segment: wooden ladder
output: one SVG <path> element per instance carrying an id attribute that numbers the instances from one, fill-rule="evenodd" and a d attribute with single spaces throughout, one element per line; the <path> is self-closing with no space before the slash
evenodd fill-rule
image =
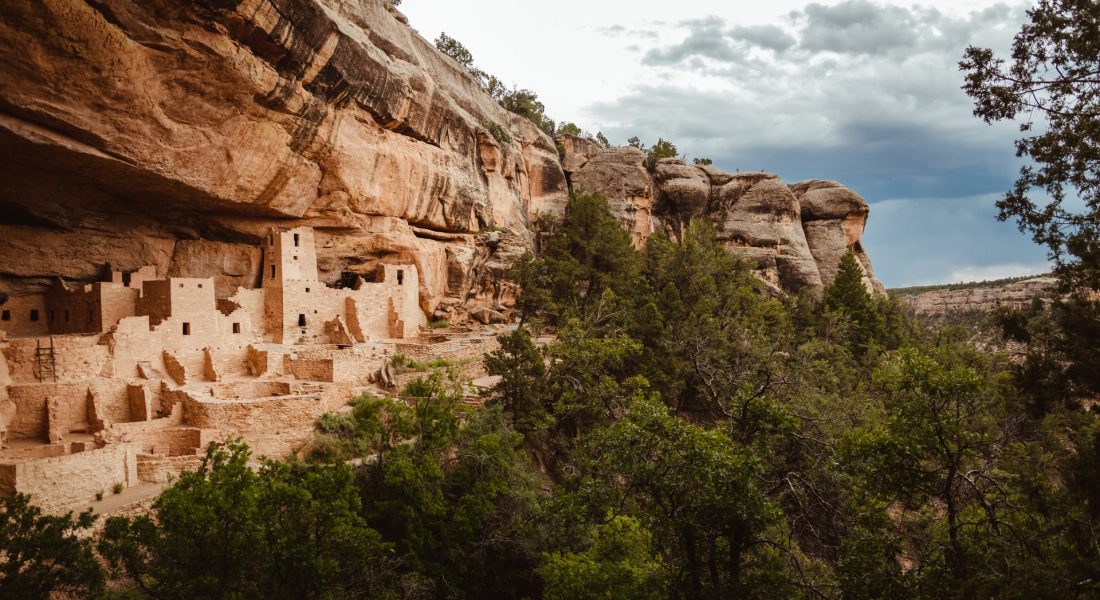
<path id="1" fill-rule="evenodd" d="M 57 381 L 56 356 L 53 336 L 49 336 L 49 345 L 45 347 L 42 343 L 42 338 L 36 339 L 35 370 L 35 376 L 41 382 L 48 380 Z"/>

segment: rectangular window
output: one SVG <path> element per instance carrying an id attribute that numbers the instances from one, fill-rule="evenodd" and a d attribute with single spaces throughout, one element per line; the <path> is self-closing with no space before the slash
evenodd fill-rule
<path id="1" fill-rule="evenodd" d="M 271 235 L 269 235 L 269 245 L 273 246 L 274 244 L 274 239 L 273 234 Z"/>
<path id="2" fill-rule="evenodd" d="M 236 322 L 232 324 L 232 332 L 235 334 L 240 334 L 241 330 L 240 322 Z"/>
<path id="3" fill-rule="evenodd" d="M 299 314 L 298 317 L 298 326 L 303 327 L 307 326 L 306 325 L 306 319 L 305 314 Z"/>
<path id="4" fill-rule="evenodd" d="M 185 321 L 182 325 L 182 329 L 183 335 L 190 335 L 191 333 L 190 323 L 186 322 Z"/>
<path id="5" fill-rule="evenodd" d="M 398 285 L 403 285 L 403 281 L 404 271 L 400 269 L 397 272 L 397 281 Z"/>
<path id="6" fill-rule="evenodd" d="M 306 287 L 305 290 L 306 293 L 310 293 L 310 288 L 308 287 Z"/>
<path id="7" fill-rule="evenodd" d="M 299 246 L 299 234 L 295 233 L 293 236 L 294 242 L 294 246 L 297 247 Z"/>
<path id="8" fill-rule="evenodd" d="M 0 314 L 0 320 L 5 321 L 10 321 L 11 319 L 11 314 L 10 310 L 3 310 Z"/>
<path id="9" fill-rule="evenodd" d="M 275 278 L 276 274 L 276 267 L 275 265 L 271 265 L 270 269 L 271 273 L 271 278 Z"/>
<path id="10" fill-rule="evenodd" d="M 197 287 L 200 289 L 204 288 L 203 287 L 203 284 L 201 283 L 199 283 Z"/>
<path id="11" fill-rule="evenodd" d="M 179 288 L 183 288 L 184 287 L 184 283 L 180 283 L 179 286 Z"/>
<path id="12" fill-rule="evenodd" d="M 30 312 L 30 321 L 35 322 L 39 321 L 39 311 L 36 309 L 31 309 Z"/>

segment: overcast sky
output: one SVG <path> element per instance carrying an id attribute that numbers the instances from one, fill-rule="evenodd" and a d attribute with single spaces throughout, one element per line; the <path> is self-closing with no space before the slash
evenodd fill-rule
<path id="1" fill-rule="evenodd" d="M 964 0 L 938 0 L 915 3 L 878 0 L 733 2 L 728 0 L 660 1 L 559 0 L 551 3 L 510 0 L 405 0 L 401 6 L 414 28 L 431 41 L 443 30 L 468 47 L 480 68 L 518 86 L 536 91 L 552 118 L 603 133 L 616 145 L 637 134 L 647 145 L 661 137 L 672 140 L 687 157 L 710 157 L 719 168 L 774 171 L 789 183 L 811 178 L 836 179 L 860 193 L 872 204 L 864 241 L 880 279 L 889 287 L 992 278 L 1047 271 L 1045 253 L 1010 223 L 997 222 L 994 201 L 1011 187 L 1019 167 L 1012 143 L 1018 132 L 1013 124 L 990 126 L 972 116 L 972 105 L 960 88 L 962 76 L 956 65 L 969 43 L 1006 51 L 1030 4 Z"/>

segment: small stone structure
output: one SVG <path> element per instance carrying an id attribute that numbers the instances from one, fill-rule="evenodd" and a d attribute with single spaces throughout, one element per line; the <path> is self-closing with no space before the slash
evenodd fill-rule
<path id="1" fill-rule="evenodd" d="M 283 455 L 307 440 L 316 417 L 344 405 L 357 389 L 369 383 L 397 344 L 416 334 L 426 320 L 420 307 L 418 270 L 412 264 L 382 264 L 372 282 L 359 279 L 334 288 L 319 280 L 312 228 L 272 229 L 263 241 L 264 269 L 260 288 L 238 288 L 228 297 L 218 298 L 213 278 L 158 278 L 150 266 L 129 274 L 111 271 L 108 280 L 72 287 L 59 280 L 43 295 L 8 298 L 0 308 L 0 495 L 27 492 L 48 511 L 76 508 L 116 484 L 161 483 L 178 470 L 196 465 L 206 444 L 232 434 L 242 436 L 261 454 Z"/>

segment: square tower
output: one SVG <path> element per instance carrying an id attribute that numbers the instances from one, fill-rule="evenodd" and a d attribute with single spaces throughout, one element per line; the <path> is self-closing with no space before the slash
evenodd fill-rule
<path id="1" fill-rule="evenodd" d="M 271 227 L 264 244 L 264 260 L 263 287 L 286 287 L 288 282 L 301 281 L 314 282 L 318 280 L 317 263 L 313 230 L 307 226 L 283 230 Z"/>

